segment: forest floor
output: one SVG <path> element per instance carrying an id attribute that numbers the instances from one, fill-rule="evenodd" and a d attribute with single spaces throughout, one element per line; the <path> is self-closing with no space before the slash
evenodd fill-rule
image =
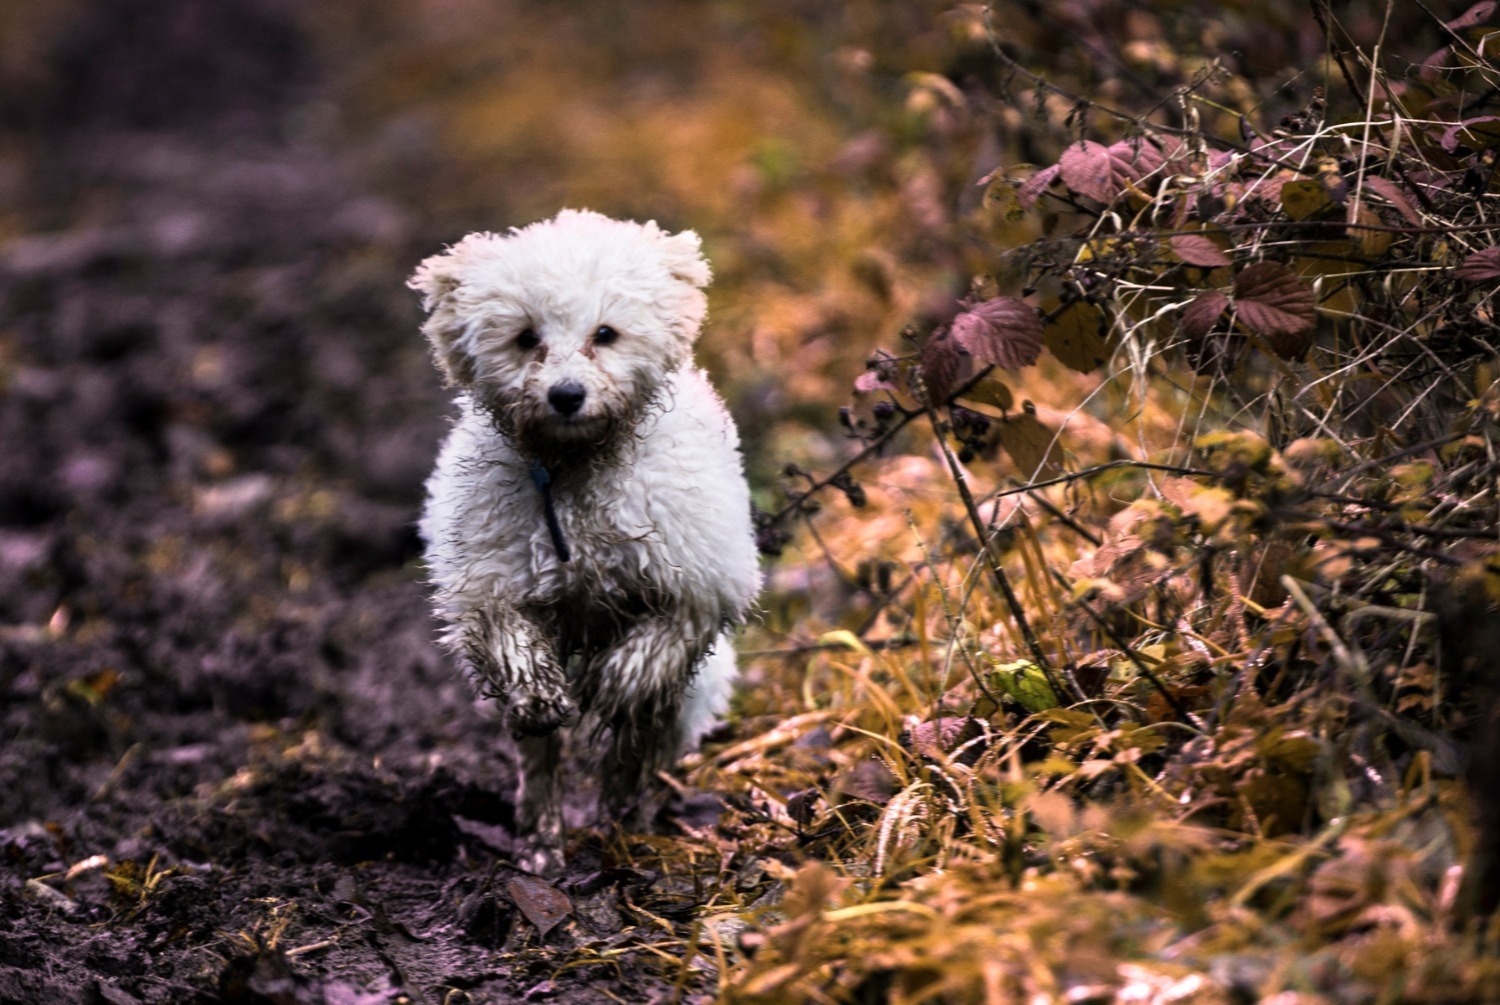
<path id="1" fill-rule="evenodd" d="M 1494 59 L 1399 56 L 1435 79 L 1424 147 L 1344 156 L 1322 111 L 1370 107 L 1339 90 L 1330 37 L 1301 4 L 1157 16 L 1149 5 L 885 3 L 458 0 L 59 1 L 0 8 L 0 1003 L 705 1002 L 1008 1000 L 1201 1004 L 1496 1000 L 1500 985 L 1494 723 L 1496 391 L 1493 224 L 1439 221 L 1492 214 L 1495 136 L 1444 125 L 1443 94 L 1497 94 Z M 547 883 L 513 868 L 513 754 L 500 722 L 435 645 L 414 524 L 449 410 L 406 281 L 417 262 L 467 233 L 538 220 L 567 204 L 699 231 L 716 274 L 699 354 L 739 421 L 765 544 L 784 544 L 741 650 L 743 679 L 730 724 L 672 774 L 672 798 L 647 834 L 598 824 L 586 771 L 570 795 L 567 873 Z M 1141 90 L 1154 114 L 1196 87 L 1218 155 L 1171 179 L 1082 170 L 1127 140 L 1106 108 Z M 1190 310 L 1239 353 L 1245 319 L 1282 317 L 1240 287 L 1271 270 L 1319 344 L 1223 375 L 1177 329 Z M 1353 290 L 1435 290 L 1439 304 L 1354 363 L 1329 335 Z M 1349 39 L 1410 36 L 1422 50 L 1497 29 L 1484 3 L 1446 27 L 1419 5 L 1349 15 Z M 998 305 L 992 342 L 1031 334 L 1028 358 L 960 388 L 974 354 L 951 335 Z M 1115 240 L 1126 196 L 1178 228 L 1182 209 L 1233 224 L 1217 246 L 1195 233 Z M 1347 436 L 1282 426 L 1279 394 L 1301 379 Z M 1314 254 L 1316 283 L 1264 259 L 1317 235 L 1344 235 Z M 1234 159 L 1255 127 L 1317 169 Z M 1410 401 L 1410 359 L 1452 354 Z M 1365 216 L 1330 216 L 1360 184 L 1379 197 Z M 1281 195 L 1229 198 L 1230 168 Z M 1101 282 L 1153 293 L 1144 315 Z M 1012 51 L 1078 92 L 1017 70 Z M 1143 357 L 1121 368 L 1120 324 Z M 1292 213 L 1299 191 L 1325 216 Z"/>

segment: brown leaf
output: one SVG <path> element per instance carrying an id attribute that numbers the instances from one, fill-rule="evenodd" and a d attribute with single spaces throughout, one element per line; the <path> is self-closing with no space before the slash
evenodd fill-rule
<path id="1" fill-rule="evenodd" d="M 934 760 L 940 760 L 952 754 L 965 763 L 974 763 L 982 753 L 981 744 L 970 744 L 984 733 L 981 726 L 973 717 L 942 717 L 924 722 L 908 717 L 901 739 L 902 745 L 918 756 Z"/>
<path id="2" fill-rule="evenodd" d="M 1107 362 L 1113 350 L 1108 334 L 1108 319 L 1101 309 L 1083 299 L 1070 305 L 1046 326 L 1043 338 L 1047 347 L 1057 359 L 1078 372 L 1090 372 Z"/>
<path id="3" fill-rule="evenodd" d="M 1173 252 L 1187 264 L 1207 268 L 1232 265 L 1231 259 L 1210 239 L 1198 234 L 1180 234 L 1170 238 L 1169 244 Z"/>
<path id="4" fill-rule="evenodd" d="M 1376 194 L 1391 204 L 1407 222 L 1415 226 L 1420 226 L 1423 221 L 1413 205 L 1406 197 L 1400 186 L 1394 181 L 1378 176 L 1366 176 L 1363 182 L 1365 189 Z"/>
<path id="5" fill-rule="evenodd" d="M 1054 477 L 1062 473 L 1059 449 L 1054 432 L 1035 417 L 1035 405 L 1025 400 L 1022 413 L 996 422 L 998 442 L 1015 463 L 1018 475 L 1029 480 L 1043 480 Z"/>
<path id="6" fill-rule="evenodd" d="M 1385 253 L 1393 242 L 1394 236 L 1389 230 L 1376 229 L 1381 223 L 1379 217 L 1366 205 L 1360 200 L 1353 200 L 1349 206 L 1349 217 L 1351 224 L 1348 230 L 1349 235 L 1360 252 L 1368 258 L 1377 258 Z"/>
<path id="7" fill-rule="evenodd" d="M 820 791 L 815 787 L 801 790 L 788 796 L 786 807 L 788 815 L 795 822 L 803 826 L 810 824 L 816 818 L 817 804 L 821 797 Z"/>
<path id="8" fill-rule="evenodd" d="M 1222 291 L 1215 289 L 1202 291 L 1182 311 L 1182 326 L 1184 331 L 1193 338 L 1202 339 L 1214 327 L 1228 305 L 1228 299 Z"/>
<path id="9" fill-rule="evenodd" d="M 930 334 L 923 346 L 920 357 L 920 370 L 922 379 L 926 386 L 929 402 L 935 405 L 946 401 L 973 374 L 973 360 L 946 327 L 940 327 Z"/>
<path id="10" fill-rule="evenodd" d="M 1041 351 L 1043 334 L 1042 323 L 1035 309 L 1019 299 L 1001 296 L 985 301 L 959 314 L 952 323 L 951 335 L 981 364 L 995 364 L 1009 371 L 1034 364 Z"/>
<path id="11" fill-rule="evenodd" d="M 1452 271 L 1455 278 L 1470 281 L 1482 281 L 1500 277 L 1500 246 L 1484 249 L 1469 256 Z"/>
<path id="12" fill-rule="evenodd" d="M 993 376 L 987 376 L 963 393 L 962 400 L 990 405 L 1004 411 L 1009 410 L 1013 403 L 1013 394 L 1008 386 Z"/>
<path id="13" fill-rule="evenodd" d="M 882 806 L 889 802 L 898 787 L 896 778 L 883 762 L 871 758 L 859 762 L 835 778 L 832 787 L 839 794 L 850 798 L 863 800 Z"/>
<path id="14" fill-rule="evenodd" d="M 538 938 L 543 938 L 572 911 L 572 903 L 568 897 L 549 883 L 536 877 L 517 875 L 507 882 L 507 893 L 526 918 L 538 929 Z"/>
<path id="15" fill-rule="evenodd" d="M 1236 278 L 1234 287 L 1236 317 L 1249 332 L 1265 339 L 1277 355 L 1287 359 L 1299 358 L 1306 349 L 1316 316 L 1316 301 L 1312 290 L 1285 266 L 1274 262 L 1259 262 L 1246 267 Z"/>

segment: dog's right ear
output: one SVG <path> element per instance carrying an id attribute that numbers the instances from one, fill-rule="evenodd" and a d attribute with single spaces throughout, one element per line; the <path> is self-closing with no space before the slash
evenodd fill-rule
<path id="1" fill-rule="evenodd" d="M 471 235 L 443 253 L 432 256 L 422 262 L 406 284 L 423 296 L 423 309 L 430 314 L 422 329 L 431 344 L 434 360 L 448 385 L 463 387 L 472 384 L 475 373 L 473 357 L 460 343 L 464 333 L 459 320 L 455 294 L 463 284 L 460 275 L 467 245 L 473 237 L 486 235 Z"/>
<path id="2" fill-rule="evenodd" d="M 452 270 L 452 257 L 448 253 L 431 257 L 420 264 L 407 283 L 408 287 L 421 293 L 423 298 L 423 309 L 430 313 L 444 298 L 458 288 L 459 280 Z"/>

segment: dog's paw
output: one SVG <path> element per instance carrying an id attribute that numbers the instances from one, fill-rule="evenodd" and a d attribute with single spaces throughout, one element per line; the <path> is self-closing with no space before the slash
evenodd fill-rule
<path id="1" fill-rule="evenodd" d="M 547 846 L 533 846 L 522 848 L 514 858 L 515 865 L 523 871 L 542 878 L 555 878 L 563 873 L 565 866 L 565 859 L 561 849 Z"/>
<path id="2" fill-rule="evenodd" d="M 545 736 L 559 728 L 574 723 L 578 716 L 577 706 L 567 695 L 559 693 L 545 694 L 529 694 L 518 697 L 512 704 L 509 711 L 509 723 L 514 737 Z"/>

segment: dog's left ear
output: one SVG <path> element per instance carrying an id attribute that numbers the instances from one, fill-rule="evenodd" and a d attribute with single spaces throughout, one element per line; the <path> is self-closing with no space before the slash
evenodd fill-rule
<path id="1" fill-rule="evenodd" d="M 678 280 L 697 288 L 705 287 L 711 281 L 711 269 L 702 254 L 700 237 L 691 230 L 672 235 L 663 233 L 659 246 L 663 261 L 671 275 Z"/>

